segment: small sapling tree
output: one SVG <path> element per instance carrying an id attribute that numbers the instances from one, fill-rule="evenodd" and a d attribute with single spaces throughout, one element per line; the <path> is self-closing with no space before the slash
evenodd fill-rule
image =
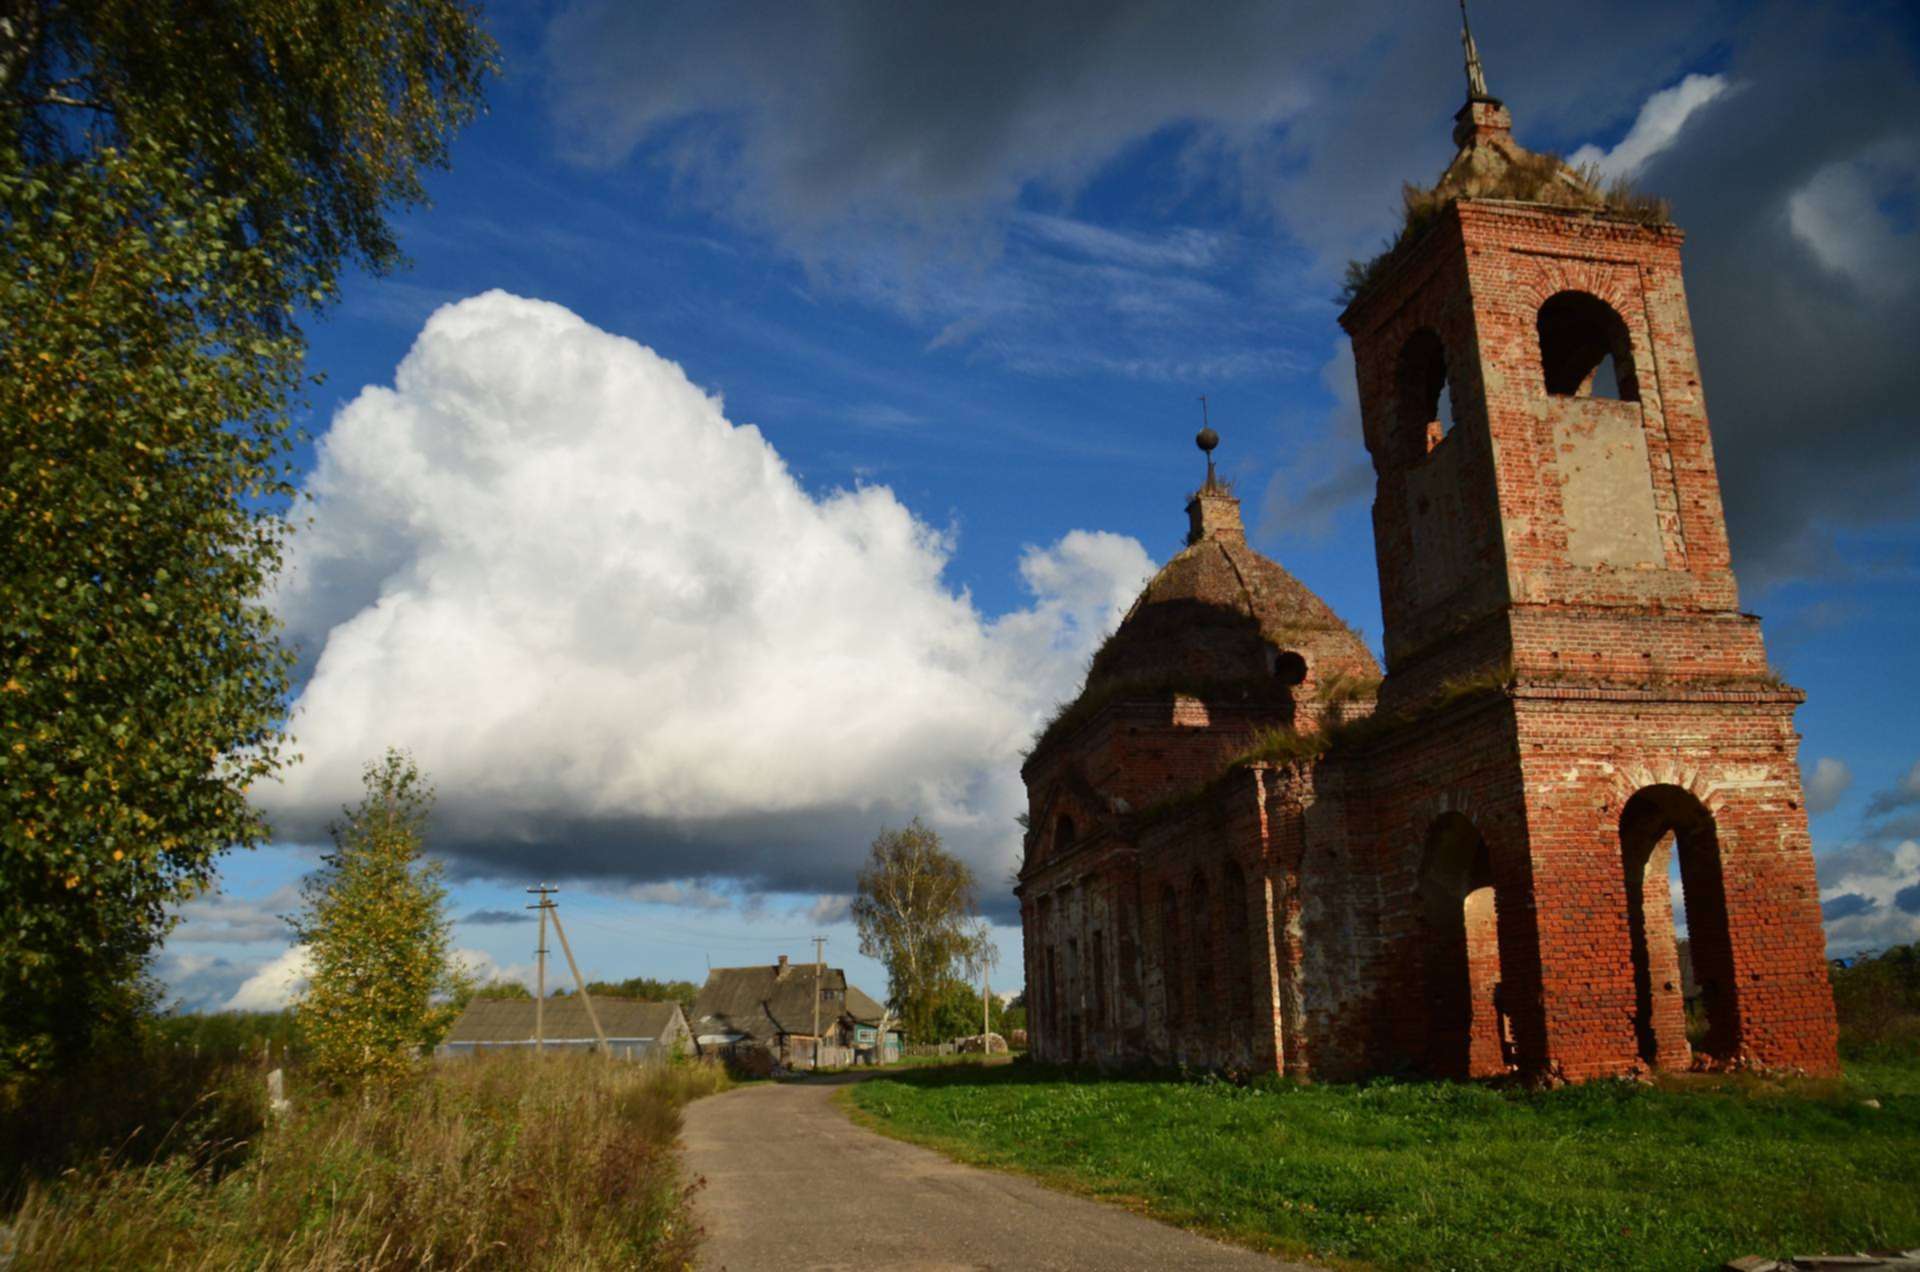
<path id="1" fill-rule="evenodd" d="M 403 1076 L 444 1033 L 467 989 L 452 959 L 441 864 L 422 859 L 423 841 L 433 796 L 410 757 L 392 750 L 366 770 L 363 801 L 332 829 L 334 849 L 303 886 L 303 910 L 291 923 L 310 953 L 310 977 L 296 1007 L 317 1075 L 336 1086 Z"/>

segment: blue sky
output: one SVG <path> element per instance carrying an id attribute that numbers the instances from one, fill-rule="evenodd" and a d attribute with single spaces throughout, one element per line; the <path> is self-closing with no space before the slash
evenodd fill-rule
<path id="1" fill-rule="evenodd" d="M 280 915 L 362 764 L 388 743 L 410 747 L 441 789 L 436 841 L 452 873 L 458 945 L 517 975 L 534 945 L 520 889 L 552 878 L 588 974 L 702 977 L 706 966 L 805 956 L 816 931 L 863 985 L 885 987 L 843 916 L 854 869 L 876 830 L 921 814 L 979 869 L 990 914 L 1008 923 L 1019 750 L 1151 568 L 1178 547 L 1203 392 L 1259 546 L 1318 591 L 1377 647 L 1380 625 L 1368 514 L 1369 482 L 1334 296 L 1346 258 L 1371 252 L 1392 227 L 1400 182 L 1438 176 L 1461 91 L 1455 8 L 1360 3 L 1324 10 L 1113 4 L 846 7 L 553 4 L 493 8 L 507 68 L 422 207 L 399 220 L 412 267 L 389 278 L 352 277 L 311 334 L 307 516 L 280 603 L 304 655 L 295 733 L 306 760 L 264 799 L 281 841 L 225 861 L 222 894 L 190 905 L 159 966 L 183 1003 L 270 1004 L 293 964 Z M 1920 936 L 1920 672 L 1903 652 L 1920 644 L 1920 458 L 1910 337 L 1919 320 L 1920 32 L 1907 5 L 1623 5 L 1600 25 L 1582 5 L 1486 2 L 1474 12 L 1489 75 L 1526 145 L 1589 157 L 1671 198 L 1688 238 L 1689 290 L 1743 594 L 1781 671 L 1811 695 L 1799 718 L 1833 948 L 1871 947 Z M 1018 983 L 1018 927 L 1002 927 L 1003 981 Z"/>

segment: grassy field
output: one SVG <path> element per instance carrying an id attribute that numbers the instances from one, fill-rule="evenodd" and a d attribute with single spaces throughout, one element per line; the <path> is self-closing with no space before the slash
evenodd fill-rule
<path id="1" fill-rule="evenodd" d="M 1024 1064 L 932 1068 L 859 1084 L 844 1097 L 868 1124 L 979 1164 L 1013 1169 L 1250 1246 L 1337 1263 L 1456 1268 L 1709 1268 L 1746 1253 L 1775 1255 L 1920 1245 L 1920 1059 L 1855 1064 L 1844 1083 L 1779 1082 L 1750 1078 L 1685 1077 L 1657 1088 L 1604 1082 L 1537 1094 L 1447 1083 L 1379 1083 L 1355 1086 L 1104 1078 Z"/>
<path id="2" fill-rule="evenodd" d="M 576 1055 L 492 1057 L 427 1067 L 416 1082 L 383 1093 L 330 1098 L 295 1087 L 291 1114 L 269 1118 L 257 1068 L 234 1067 L 207 1084 L 192 1109 L 169 1125 L 143 1126 L 116 1147 L 59 1171 L 47 1172 L 44 1149 L 25 1131 L 8 1141 L 20 1158 L 42 1164 L 14 1175 L 17 1210 L 10 1216 L 13 1268 L 566 1268 L 676 1268 L 688 1266 L 698 1241 L 674 1147 L 683 1103 L 726 1084 L 719 1069 L 701 1065 L 639 1066 Z"/>

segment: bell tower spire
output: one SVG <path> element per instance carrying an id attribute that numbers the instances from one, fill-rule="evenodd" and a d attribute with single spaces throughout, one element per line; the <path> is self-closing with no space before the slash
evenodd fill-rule
<path id="1" fill-rule="evenodd" d="M 1479 53 L 1470 28 L 1466 0 L 1460 0 L 1462 23 L 1461 37 L 1465 56 L 1465 69 L 1467 81 L 1469 102 L 1498 102 L 1489 92 Z"/>
<path id="2" fill-rule="evenodd" d="M 1410 193 L 1403 237 L 1364 277 L 1341 321 L 1352 339 L 1362 427 L 1376 477 L 1373 517 L 1386 657 L 1373 735 L 1351 763 L 1374 774 L 1367 815 L 1385 853 L 1382 877 L 1428 880 L 1450 852 L 1443 822 L 1468 814 L 1487 856 L 1445 893 L 1451 927 L 1429 929 L 1428 1001 L 1442 992 L 1480 997 L 1427 1039 L 1428 1054 L 1468 1072 L 1502 1065 L 1502 1039 L 1469 1032 L 1506 1015 L 1513 1061 L 1522 1071 L 1580 1078 L 1712 1061 L 1837 1073 L 1836 1034 L 1793 716 L 1804 696 L 1770 671 L 1758 619 L 1740 609 L 1682 270 L 1682 234 L 1659 209 L 1603 193 L 1555 157 L 1519 147 L 1505 106 L 1490 98 L 1462 8 L 1469 99 L 1455 118 L 1456 157 L 1435 186 Z M 1459 897 L 1488 887 L 1501 1005 L 1478 987 Z M 1678 864 L 1706 1036 L 1690 1040 L 1678 970 L 1669 869 Z"/>

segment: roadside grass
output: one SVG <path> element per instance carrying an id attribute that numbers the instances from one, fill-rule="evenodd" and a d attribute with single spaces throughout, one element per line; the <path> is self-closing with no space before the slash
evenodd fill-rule
<path id="1" fill-rule="evenodd" d="M 12 1226 L 13 1268 L 178 1267 L 209 1268 L 664 1268 L 690 1265 L 699 1238 L 673 1147 L 686 1101 L 724 1088 L 727 1078 L 715 1066 L 613 1064 L 590 1055 L 505 1055 L 431 1065 L 402 1087 L 332 1097 L 295 1088 L 291 1113 L 273 1120 L 259 1106 L 246 1139 L 231 1138 L 239 1113 L 164 1134 L 138 1153 L 108 1152 L 51 1177 L 26 1176 Z"/>
<path id="2" fill-rule="evenodd" d="M 1244 1087 L 1216 1080 L 1118 1078 L 1030 1065 L 928 1069 L 852 1085 L 841 1097 L 864 1123 L 973 1163 L 1018 1171 L 1249 1246 L 1335 1264 L 1459 1268 L 1712 1268 L 1743 1254 L 1783 1255 L 1920 1245 L 1920 1056 L 1851 1064 L 1844 1082 L 1691 1075 L 1655 1086 L 1609 1081 L 1538 1093 L 1457 1083 L 1405 1082 L 1310 1086 L 1266 1079 Z"/>

